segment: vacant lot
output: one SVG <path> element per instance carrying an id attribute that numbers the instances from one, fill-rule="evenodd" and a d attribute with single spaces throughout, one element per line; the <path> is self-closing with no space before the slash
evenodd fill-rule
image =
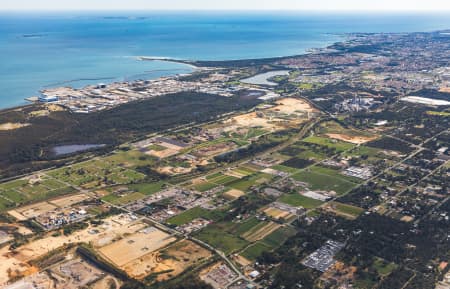
<path id="1" fill-rule="evenodd" d="M 59 207 L 59 208 L 68 207 L 72 205 L 80 202 L 89 198 L 86 194 L 77 194 L 75 195 L 66 196 L 47 201 L 43 202 L 39 202 L 34 204 L 21 207 L 8 211 L 9 214 L 14 217 L 20 221 L 22 221 L 33 218 L 51 211 Z"/>
<path id="2" fill-rule="evenodd" d="M 82 242 L 91 243 L 95 246 L 103 246 L 108 244 L 122 236 L 131 234 L 146 227 L 141 221 L 133 222 L 127 215 L 118 215 L 107 218 L 102 226 L 90 226 L 85 229 L 77 231 L 70 235 L 55 235 L 52 233 L 46 234 L 39 239 L 33 240 L 13 250 L 6 246 L 0 248 L 0 284 L 4 284 L 8 279 L 12 277 L 11 274 L 7 274 L 8 271 L 14 272 L 13 275 L 21 275 L 35 272 L 36 271 L 29 272 L 34 269 L 28 265 L 28 262 L 43 256 L 46 254 L 67 244 L 80 243 Z M 92 233 L 93 228 L 98 232 Z"/>
<path id="3" fill-rule="evenodd" d="M 354 136 L 342 134 L 328 133 L 327 136 L 333 139 L 335 139 L 347 142 L 354 144 L 362 144 L 373 140 L 377 138 L 376 136 L 372 137 L 360 136 Z"/>
<path id="4" fill-rule="evenodd" d="M 231 189 L 223 193 L 223 195 L 226 199 L 233 200 L 238 198 L 246 194 L 243 191 L 235 189 Z"/>
<path id="5" fill-rule="evenodd" d="M 364 209 L 354 206 L 337 202 L 331 202 L 326 204 L 325 209 L 333 212 L 344 217 L 346 217 L 350 219 L 354 219 L 359 216 L 363 211 L 364 213 Z"/>
<path id="6" fill-rule="evenodd" d="M 124 266 L 124 270 L 131 276 L 138 279 L 141 279 L 151 274 L 157 274 L 156 281 L 163 281 L 174 277 L 191 267 L 212 256 L 211 252 L 188 240 L 183 240 L 161 250 L 153 252 L 139 258 L 138 258 Z"/>
<path id="7" fill-rule="evenodd" d="M 122 267 L 126 264 L 151 252 L 161 248 L 175 241 L 177 239 L 153 227 L 148 227 L 132 235 L 125 237 L 118 241 L 112 243 L 99 249 L 100 253 L 118 267 Z"/>

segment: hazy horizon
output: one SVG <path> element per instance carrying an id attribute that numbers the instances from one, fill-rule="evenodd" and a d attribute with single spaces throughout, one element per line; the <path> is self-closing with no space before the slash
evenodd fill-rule
<path id="1" fill-rule="evenodd" d="M 281 11 L 285 10 L 290 11 L 334 11 L 338 12 L 343 11 L 358 11 L 391 12 L 406 11 L 419 12 L 423 11 L 442 12 L 450 12 L 450 1 L 434 0 L 425 1 L 415 0 L 403 0 L 399 1 L 383 0 L 376 1 L 348 0 L 335 1 L 331 0 L 301 1 L 285 0 L 272 1 L 270 0 L 229 0 L 225 2 L 218 3 L 214 1 L 200 0 L 182 1 L 184 0 L 168 0 L 164 1 L 146 0 L 130 0 L 126 1 L 118 0 L 110 0 L 105 6 L 105 1 L 97 0 L 69 0 L 65 1 L 49 0 L 42 0 L 38 1 L 28 0 L 17 0 L 4 3 L 0 3 L 0 11 L 22 11 L 37 10 L 41 11 L 86 10 L 94 10 L 112 11 L 116 10 L 127 11 L 139 10 L 160 11 L 209 11 L 213 10 L 220 11 Z"/>

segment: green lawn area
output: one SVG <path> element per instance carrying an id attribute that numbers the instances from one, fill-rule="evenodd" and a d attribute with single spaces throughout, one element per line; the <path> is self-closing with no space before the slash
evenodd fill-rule
<path id="1" fill-rule="evenodd" d="M 390 263 L 380 258 L 376 258 L 373 264 L 372 265 L 375 269 L 379 275 L 383 276 L 387 276 L 388 275 L 398 267 L 395 263 L 390 262 Z"/>
<path id="2" fill-rule="evenodd" d="M 249 175 L 257 172 L 258 170 L 252 168 L 247 165 L 242 165 L 237 168 L 237 171 L 238 169 L 241 173 L 245 173 L 244 172 L 248 174 Z"/>
<path id="3" fill-rule="evenodd" d="M 145 175 L 139 172 L 127 168 L 120 165 L 118 160 L 113 160 L 108 158 L 118 157 L 116 155 L 103 159 L 92 160 L 65 167 L 47 173 L 55 178 L 78 186 L 87 185 L 92 186 L 92 183 L 101 182 L 106 180 L 109 184 L 127 184 L 139 181 L 145 178 Z"/>
<path id="4" fill-rule="evenodd" d="M 427 111 L 427 114 L 430 115 L 439 116 L 450 117 L 450 112 L 444 111 Z"/>
<path id="5" fill-rule="evenodd" d="M 41 183 L 41 184 L 49 189 L 57 189 L 62 187 L 66 187 L 67 186 L 59 181 L 52 179 L 44 179 Z"/>
<path id="6" fill-rule="evenodd" d="M 148 149 L 155 151 L 162 151 L 168 149 L 165 147 L 157 144 L 153 144 L 149 146 Z"/>
<path id="7" fill-rule="evenodd" d="M 284 226 L 279 228 L 261 240 L 263 242 L 270 247 L 271 247 L 275 248 L 280 246 L 289 238 L 295 235 L 296 234 L 296 230 L 294 228 L 286 226 Z"/>
<path id="8" fill-rule="evenodd" d="M 133 184 L 129 185 L 129 188 L 136 191 L 146 195 L 150 195 L 155 193 L 161 191 L 165 185 L 165 183 L 160 181 L 161 182 L 143 183 L 137 184 Z"/>
<path id="9" fill-rule="evenodd" d="M 229 254 L 236 251 L 240 250 L 246 246 L 248 242 L 223 230 L 220 226 L 211 225 L 203 229 L 195 234 L 197 238 L 219 249 L 225 253 L 225 254 Z"/>
<path id="10" fill-rule="evenodd" d="M 291 176 L 296 180 L 308 183 L 310 185 L 310 189 L 314 190 L 318 190 L 335 191 L 337 194 L 342 195 L 346 193 L 356 186 L 357 183 L 352 180 L 356 180 L 356 179 L 341 175 L 338 171 L 318 166 L 314 166 Z"/>
<path id="11" fill-rule="evenodd" d="M 133 192 L 135 193 L 128 194 L 122 197 L 117 198 L 110 201 L 112 203 L 118 205 L 124 205 L 131 202 L 141 199 L 145 197 L 145 195 L 138 192 Z"/>
<path id="12" fill-rule="evenodd" d="M 304 142 L 317 144 L 331 148 L 335 148 L 337 152 L 341 152 L 349 149 L 355 146 L 354 144 L 349 143 L 332 139 L 324 137 L 312 136 L 303 139 Z"/>
<path id="13" fill-rule="evenodd" d="M 133 150 L 123 151 L 119 151 L 105 158 L 104 157 L 105 162 L 111 163 L 115 165 L 124 165 L 128 167 L 134 167 L 154 164 L 157 160 L 155 156 L 148 155 L 138 150 L 134 149 Z"/>
<path id="14" fill-rule="evenodd" d="M 300 83 L 296 85 L 301 89 L 306 90 L 311 90 L 314 86 L 314 84 L 312 83 Z"/>
<path id="15" fill-rule="evenodd" d="M 241 235 L 250 230 L 258 226 L 260 224 L 265 222 L 263 222 L 259 221 L 256 217 L 252 217 L 250 218 L 244 222 L 239 224 L 233 228 L 233 233 L 238 234 L 236 235 Z"/>
<path id="16" fill-rule="evenodd" d="M 0 210 L 8 209 L 32 202 L 39 201 L 53 197 L 64 195 L 75 191 L 76 190 L 56 180 L 51 179 L 46 176 L 44 176 L 40 181 L 33 184 L 28 182 L 27 180 L 20 179 L 0 184 Z"/>
<path id="17" fill-rule="evenodd" d="M 379 149 L 365 146 L 362 145 L 362 146 L 357 147 L 350 151 L 351 152 L 347 152 L 343 155 L 350 156 L 359 156 L 366 155 L 370 157 L 378 157 L 380 153 L 380 151 Z"/>
<path id="18" fill-rule="evenodd" d="M 276 165 L 271 167 L 272 169 L 288 173 L 294 173 L 298 171 L 298 169 L 282 165 Z"/>
<path id="19" fill-rule="evenodd" d="M 250 176 L 245 177 L 241 179 L 239 179 L 228 184 L 229 187 L 240 190 L 245 192 L 246 191 L 251 187 L 254 185 L 263 183 L 264 182 L 268 182 L 273 179 L 273 176 L 263 173 L 257 173 L 257 174 Z"/>
<path id="20" fill-rule="evenodd" d="M 331 205 L 335 208 L 337 212 L 342 212 L 343 214 L 347 214 L 356 217 L 360 215 L 360 214 L 364 212 L 364 209 L 354 206 L 337 202 L 330 202 Z"/>
<path id="21" fill-rule="evenodd" d="M 238 168 L 231 170 L 236 173 L 244 176 L 248 176 L 254 174 L 255 172 L 255 171 L 248 169 L 250 168 L 244 167 L 238 167 Z"/>
<path id="22" fill-rule="evenodd" d="M 309 217 L 316 217 L 320 216 L 320 211 L 316 210 L 310 210 L 312 211 L 308 211 L 306 215 Z"/>
<path id="23" fill-rule="evenodd" d="M 214 220 L 212 221 L 218 220 L 222 218 L 224 214 L 224 212 L 215 210 L 215 211 L 208 210 L 200 207 L 196 207 L 191 209 L 190 209 L 183 212 L 182 213 L 167 220 L 167 223 L 170 224 L 178 226 L 181 225 L 188 223 L 197 218 L 203 218 L 209 220 Z"/>
<path id="24" fill-rule="evenodd" d="M 211 174 L 206 176 L 206 178 L 205 176 L 206 180 L 214 179 L 223 175 L 219 172 L 217 173 Z"/>
<path id="25" fill-rule="evenodd" d="M 214 188 L 218 186 L 218 185 L 213 183 L 207 182 L 203 182 L 196 184 L 191 187 L 200 192 L 204 192 Z"/>
<path id="26" fill-rule="evenodd" d="M 238 180 L 238 178 L 231 176 L 220 174 L 215 174 L 215 176 L 213 177 L 207 178 L 208 182 L 213 183 L 217 185 L 225 185 L 234 181 Z"/>
<path id="27" fill-rule="evenodd" d="M 226 185 L 235 181 L 239 180 L 238 178 L 231 176 L 225 175 L 219 172 L 220 173 L 216 173 L 206 176 L 206 181 L 201 182 L 192 186 L 195 190 L 202 192 L 204 192 L 219 186 L 222 185 Z"/>
<path id="28" fill-rule="evenodd" d="M 111 203 L 120 198 L 120 197 L 114 194 L 108 194 L 110 195 L 103 196 L 101 199 L 106 202 L 110 202 Z"/>
<path id="29" fill-rule="evenodd" d="M 318 207 L 324 202 L 307 197 L 306 197 L 297 193 L 293 193 L 295 194 L 286 194 L 282 195 L 279 199 L 279 201 L 285 203 L 289 205 L 296 206 L 296 207 L 301 206 L 307 209 L 312 209 Z"/>
<path id="30" fill-rule="evenodd" d="M 297 153 L 297 157 L 305 159 L 314 159 L 318 161 L 325 159 L 327 156 L 326 154 L 316 151 L 308 150 L 306 150 L 302 152 L 298 154 Z"/>
<path id="31" fill-rule="evenodd" d="M 20 203 L 24 201 L 26 201 L 26 197 L 22 194 L 16 191 L 10 190 L 8 191 L 0 191 L 0 194 L 4 196 L 8 199 L 16 203 Z"/>
<path id="32" fill-rule="evenodd" d="M 5 199 L 1 197 L 0 198 L 0 211 L 3 211 L 11 208 L 14 207 L 14 204 Z"/>
<path id="33" fill-rule="evenodd" d="M 247 259 L 251 261 L 255 261 L 257 257 L 258 257 L 264 252 L 268 252 L 274 249 L 266 244 L 260 242 L 256 242 L 256 243 L 250 246 L 246 249 L 239 255 L 241 255 Z"/>
<path id="34" fill-rule="evenodd" d="M 16 180 L 8 182 L 1 184 L 0 185 L 0 189 L 6 190 L 15 188 L 20 187 L 27 184 L 29 182 L 26 180 L 18 179 L 20 180 Z"/>
<path id="35" fill-rule="evenodd" d="M 354 280 L 354 285 L 355 289 L 372 289 L 375 285 L 377 282 L 371 278 L 369 274 L 367 274 L 366 278 L 364 278 L 360 277 Z M 374 275 L 376 275 L 375 273 Z"/>

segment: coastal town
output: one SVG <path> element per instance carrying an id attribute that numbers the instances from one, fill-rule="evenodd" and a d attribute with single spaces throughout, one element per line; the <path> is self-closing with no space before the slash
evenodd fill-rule
<path id="1" fill-rule="evenodd" d="M 92 85 L 82 88 L 60 87 L 43 90 L 33 105 L 13 114 L 8 131 L 11 135 L 43 124 L 49 118 L 67 122 L 89 140 L 89 145 L 63 153 L 55 156 L 53 146 L 70 144 L 52 142 L 52 138 L 67 140 L 71 129 L 54 132 L 37 145 L 40 153 L 14 152 L 30 171 L 6 174 L 20 168 L 1 162 L 0 172 L 6 177 L 0 184 L 0 287 L 10 289 L 47 288 L 179 288 L 177 284 L 192 284 L 198 288 L 231 289 L 269 288 L 368 289 L 450 289 L 450 129 L 450 32 L 439 31 L 430 33 L 374 34 L 349 34 L 345 41 L 302 55 L 259 60 L 221 61 L 181 61 L 197 68 L 191 74 L 155 79 Z M 156 123 L 156 129 L 143 132 L 147 118 L 161 111 L 165 101 L 169 101 L 170 113 L 166 117 L 193 116 L 171 124 Z M 142 107 L 152 101 L 156 101 L 138 121 L 128 123 L 116 112 L 125 106 Z M 226 103 L 232 110 L 215 107 L 218 115 L 208 115 L 206 100 L 213 97 Z M 185 96 L 195 104 L 193 111 L 178 111 L 174 101 Z M 105 127 L 87 126 L 83 117 L 97 117 L 98 122 Z M 117 125 L 114 129 L 105 128 L 108 117 Z M 107 143 L 120 138 L 120 143 Z"/>

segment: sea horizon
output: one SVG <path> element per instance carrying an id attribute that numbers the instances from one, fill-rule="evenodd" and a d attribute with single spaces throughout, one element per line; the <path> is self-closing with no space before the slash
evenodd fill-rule
<path id="1" fill-rule="evenodd" d="M 348 33 L 393 33 L 426 32 L 450 29 L 449 12 L 392 12 L 388 13 L 332 12 L 319 13 L 292 11 L 131 11 L 0 11 L 0 56 L 2 60 L 0 84 L 0 110 L 26 104 L 24 99 L 38 94 L 40 89 L 66 85 L 77 87 L 104 82 L 126 81 L 136 79 L 152 79 L 191 72 L 192 68 L 183 64 L 163 61 L 138 61 L 139 56 L 195 60 L 226 60 L 280 57 L 303 54 L 313 48 L 322 48 L 343 40 Z"/>

